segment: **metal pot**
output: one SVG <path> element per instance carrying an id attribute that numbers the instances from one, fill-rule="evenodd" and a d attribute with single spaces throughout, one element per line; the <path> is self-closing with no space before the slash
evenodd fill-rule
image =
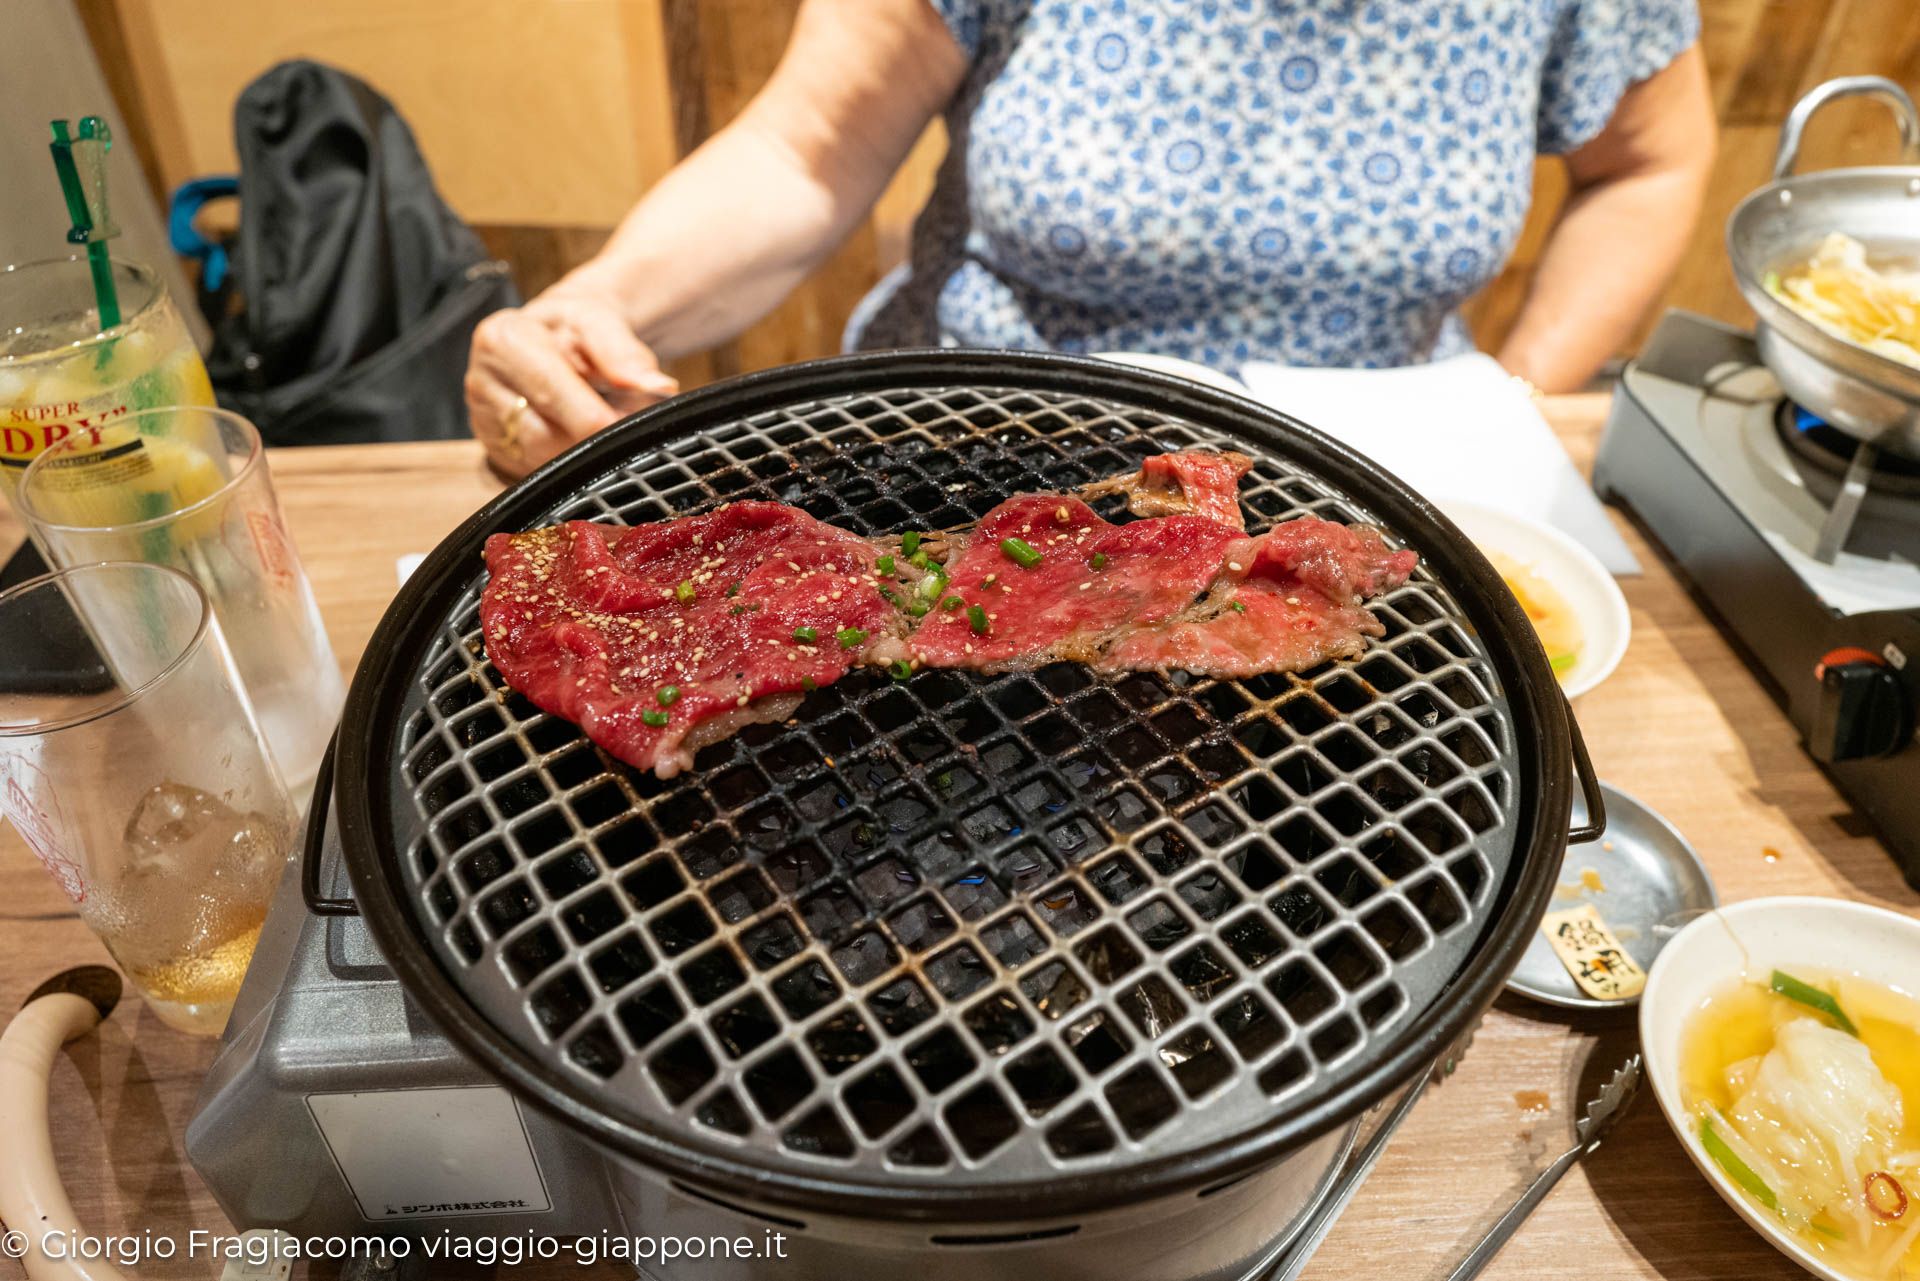
<path id="1" fill-rule="evenodd" d="M 1822 327 L 1772 296 L 1762 284 L 1768 273 L 1797 267 L 1830 232 L 1841 231 L 1863 242 L 1875 256 L 1920 257 L 1920 112 L 1902 87 L 1881 76 L 1836 78 L 1817 87 L 1798 102 L 1782 128 L 1772 182 L 1746 197 L 1728 219 L 1727 247 L 1739 288 L 1757 315 L 1756 341 L 1761 356 L 1794 401 L 1847 433 L 1883 449 L 1920 458 L 1920 369 L 1875 353 Z M 1899 121 L 1903 165 L 1838 169 L 1793 177 L 1804 127 L 1813 114 L 1828 102 L 1849 96 L 1870 96 L 1885 102 Z"/>

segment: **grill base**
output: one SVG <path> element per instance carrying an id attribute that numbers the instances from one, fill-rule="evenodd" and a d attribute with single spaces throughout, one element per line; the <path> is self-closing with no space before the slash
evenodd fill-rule
<path id="1" fill-rule="evenodd" d="M 1359 1122 L 1329 1133 L 1263 1171 L 1208 1193 L 1186 1193 L 1092 1215 L 997 1224 L 880 1223 L 866 1218 L 809 1216 L 803 1224 L 778 1208 L 757 1208 L 726 1194 L 717 1199 L 640 1167 L 609 1158 L 536 1109 L 516 1109 L 552 1208 L 423 1218 L 361 1205 L 309 1102 L 328 1095 L 405 1093 L 427 1105 L 442 1091 L 498 1087 L 415 1014 L 358 919 L 311 917 L 301 902 L 297 877 L 287 877 L 272 911 L 256 959 L 186 1135 L 189 1157 L 235 1226 L 324 1235 L 383 1235 L 415 1239 L 465 1235 L 746 1237 L 764 1249 L 771 1231 L 784 1234 L 783 1258 L 696 1259 L 640 1268 L 656 1281 L 767 1281 L 911 1273 L 925 1281 L 963 1281 L 1019 1275 L 1148 1281 L 1246 1281 L 1293 1276 L 1368 1171 L 1350 1156 Z M 330 830 L 321 882 L 330 892 L 344 887 Z M 1398 1110 L 1374 1129 L 1371 1152 L 1398 1121 Z M 426 1188 L 409 1200 L 434 1200 Z"/>
<path id="2" fill-rule="evenodd" d="M 1235 1281 L 1271 1275 L 1268 1269 L 1319 1203 L 1332 1192 L 1355 1127 L 1349 1126 L 1319 1138 L 1277 1164 L 1205 1196 L 1188 1193 L 1076 1218 L 965 1225 L 881 1223 L 865 1218 L 809 1215 L 802 1230 L 754 1212 L 736 1201 L 724 1205 L 638 1167 L 615 1168 L 615 1187 L 624 1215 L 648 1234 L 699 1237 L 747 1238 L 759 1245 L 768 1232 L 786 1233 L 784 1258 L 696 1259 L 642 1270 L 656 1281 L 839 1281 L 851 1276 L 913 1276 L 919 1281 L 1000 1281 L 1009 1276 L 1042 1276 L 1063 1281 L 1106 1281 L 1118 1275 L 1133 1281 Z"/>
<path id="3" fill-rule="evenodd" d="M 276 1228 L 303 1236 L 439 1237 L 443 1232 L 499 1238 L 529 1234 L 566 1238 L 623 1229 L 603 1158 L 573 1131 L 540 1111 L 520 1104 L 419 1015 L 356 917 L 312 917 L 303 905 L 297 873 L 283 878 L 217 1054 L 205 1077 L 184 1137 L 187 1156 L 231 1222 L 241 1229 Z M 399 1156 L 424 1166 L 461 1158 L 460 1145 L 477 1128 L 460 1113 L 482 1102 L 504 1137 L 517 1119 L 523 1147 L 492 1146 L 482 1159 L 508 1176 L 461 1188 L 430 1180 L 380 1180 L 380 1166 Z M 400 1105 L 408 1132 L 388 1134 L 374 1150 L 351 1151 L 358 1138 L 350 1116 L 324 1130 L 315 1113 L 346 1095 Z M 483 1212 L 440 1211 L 426 1217 L 405 1213 L 408 1205 L 527 1200 L 528 1205 Z M 335 843 L 327 856 L 329 893 L 344 890 Z"/>

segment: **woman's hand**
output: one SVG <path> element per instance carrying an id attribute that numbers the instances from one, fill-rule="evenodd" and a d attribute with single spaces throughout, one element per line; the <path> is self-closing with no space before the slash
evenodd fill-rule
<path id="1" fill-rule="evenodd" d="M 677 393 L 678 383 L 660 370 L 655 354 L 633 334 L 615 300 L 591 287 L 563 280 L 522 308 L 501 310 L 485 318 L 475 331 L 465 386 L 471 429 L 486 448 L 495 469 L 518 478 L 626 414 Z"/>
<path id="2" fill-rule="evenodd" d="M 969 62 L 928 0 L 805 0 L 792 39 L 771 80 L 737 118 L 656 183 L 592 260 L 521 309 L 497 312 L 476 329 L 465 387 L 473 430 L 500 471 L 520 476 L 622 415 L 677 392 L 677 383 L 659 371 L 656 350 L 671 358 L 725 342 L 775 306 L 863 219 L 923 130 L 960 85 Z M 751 198 L 743 197 L 742 174 L 753 175 Z"/>

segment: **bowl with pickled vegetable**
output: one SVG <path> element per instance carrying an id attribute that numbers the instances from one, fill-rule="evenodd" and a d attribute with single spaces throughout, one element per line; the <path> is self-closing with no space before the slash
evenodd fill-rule
<path id="1" fill-rule="evenodd" d="M 1569 699 L 1588 692 L 1610 675 L 1625 654 L 1630 634 L 1630 614 L 1624 597 L 1611 575 L 1593 553 L 1558 529 L 1496 509 L 1459 501 L 1441 501 L 1439 507 L 1489 559 L 1532 623 L 1562 688 Z"/>
<path id="2" fill-rule="evenodd" d="M 1920 920 L 1891 911 L 1843 900 L 1787 897 L 1747 900 L 1693 920 L 1668 943 L 1650 972 L 1639 1012 L 1647 1076 L 1671 1125 L 1692 1159 L 1733 1209 L 1802 1267 L 1834 1281 L 1915 1281 L 1920 1278 Z"/>

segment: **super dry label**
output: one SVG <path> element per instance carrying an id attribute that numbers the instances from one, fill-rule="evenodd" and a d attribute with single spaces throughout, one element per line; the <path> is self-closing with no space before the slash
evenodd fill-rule
<path id="1" fill-rule="evenodd" d="M 78 435 L 81 444 L 99 444 L 99 429 L 130 412 L 128 405 L 117 398 L 102 397 L 88 402 L 68 402 L 0 408 L 0 475 L 4 473 L 9 491 L 16 487 L 21 473 L 44 450 Z"/>

